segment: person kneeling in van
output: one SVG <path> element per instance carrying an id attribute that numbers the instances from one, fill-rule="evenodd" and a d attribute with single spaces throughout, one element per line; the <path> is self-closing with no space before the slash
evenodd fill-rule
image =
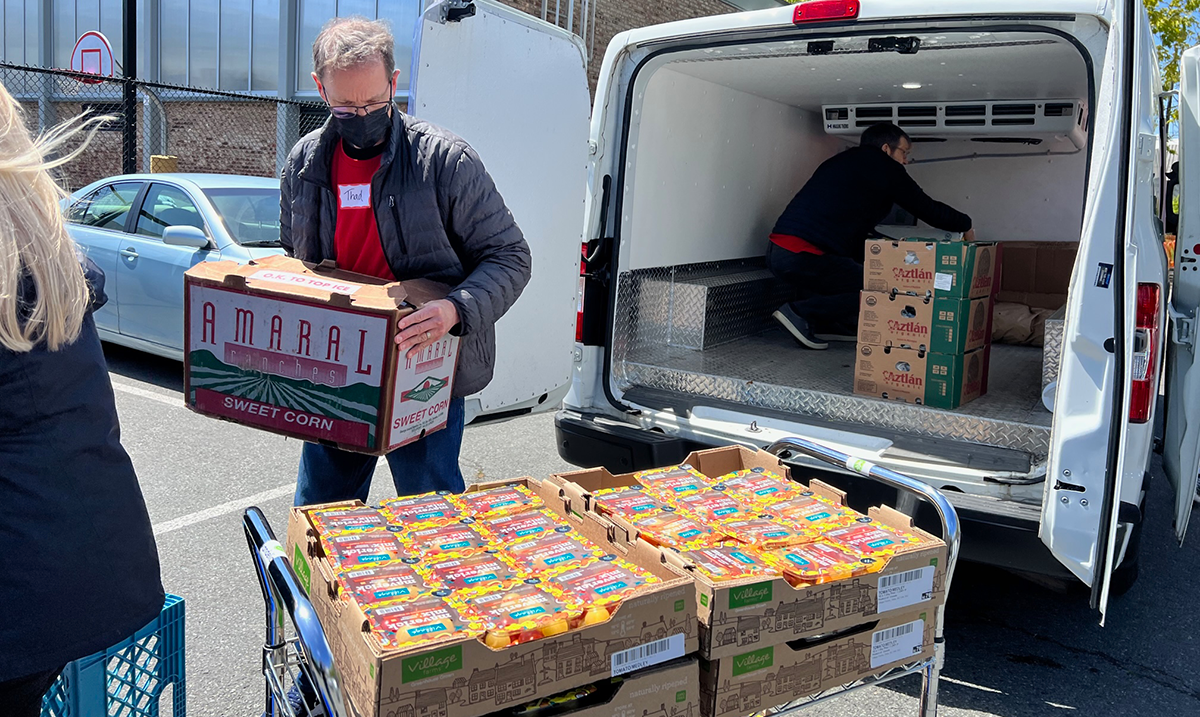
<path id="1" fill-rule="evenodd" d="M 874 234 L 874 228 L 896 204 L 929 225 L 945 231 L 963 232 L 965 241 L 974 240 L 971 217 L 929 197 L 906 172 L 912 143 L 907 134 L 893 123 L 872 125 L 861 135 L 860 146 L 841 153 L 823 162 L 781 215 L 772 232 L 766 258 L 769 269 L 780 280 L 793 286 L 798 298 L 775 311 L 773 317 L 804 347 L 823 350 L 829 346 L 819 335 L 856 336 L 860 293 L 863 287 L 864 241 Z"/>

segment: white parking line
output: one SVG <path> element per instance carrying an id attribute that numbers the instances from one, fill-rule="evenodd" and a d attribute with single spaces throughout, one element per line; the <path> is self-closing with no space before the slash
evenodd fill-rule
<path id="1" fill-rule="evenodd" d="M 986 692 L 997 694 L 1004 694 L 1003 691 L 989 687 L 984 686 L 961 680 L 954 679 L 943 675 L 939 679 L 950 683 Z"/>
<path id="2" fill-rule="evenodd" d="M 112 385 L 115 391 L 129 394 L 156 401 L 174 407 L 183 407 L 183 403 L 180 397 L 173 395 L 167 395 L 151 391 L 127 384 L 111 381 Z"/>
<path id="3" fill-rule="evenodd" d="M 186 515 L 153 525 L 153 534 L 158 536 L 178 530 L 219 516 L 241 512 L 252 505 L 294 494 L 295 488 L 294 483 L 266 490 L 262 492 L 217 505 Z"/>

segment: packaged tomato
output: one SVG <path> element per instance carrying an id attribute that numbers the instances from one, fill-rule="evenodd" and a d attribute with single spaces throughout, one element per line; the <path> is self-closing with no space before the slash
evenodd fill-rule
<path id="1" fill-rule="evenodd" d="M 478 519 L 499 515 L 510 515 L 531 510 L 546 508 L 544 502 L 524 485 L 509 485 L 476 492 L 454 495 L 450 499 L 460 507 L 462 513 Z"/>
<path id="2" fill-rule="evenodd" d="M 458 508 L 447 498 L 450 494 L 444 491 L 409 497 L 400 497 L 382 501 L 381 508 L 391 523 L 405 527 L 426 524 L 451 522 L 460 518 Z"/>
<path id="3" fill-rule="evenodd" d="M 679 548 L 713 545 L 724 542 L 725 536 L 709 527 L 668 507 L 664 507 L 657 512 L 631 520 L 632 525 L 637 529 L 639 535 L 649 543 L 659 546 Z"/>
<path id="4" fill-rule="evenodd" d="M 912 548 L 919 542 L 915 536 L 876 523 L 867 518 L 860 518 L 858 522 L 824 532 L 823 537 L 826 542 L 843 548 L 859 556 L 876 558 L 887 557 L 903 550 L 907 547 Z"/>
<path id="5" fill-rule="evenodd" d="M 630 597 L 643 587 L 660 582 L 657 577 L 625 561 L 610 556 L 586 565 L 555 573 L 543 580 L 543 587 L 571 608 L 582 610 L 581 626 L 606 622 L 621 601 Z"/>
<path id="6" fill-rule="evenodd" d="M 400 559 L 407 556 L 395 535 L 391 531 L 376 531 L 334 534 L 321 536 L 321 541 L 330 562 L 335 568 L 348 568 Z"/>
<path id="7" fill-rule="evenodd" d="M 503 591 L 491 590 L 468 590 L 455 593 L 452 600 L 462 606 L 461 611 L 474 617 L 485 632 L 484 643 L 496 650 L 514 645 L 563 633 L 570 629 L 570 613 L 567 606 L 556 597 L 538 587 L 535 579 L 524 583 L 516 584 Z"/>
<path id="8" fill-rule="evenodd" d="M 545 571 L 573 564 L 577 564 L 604 557 L 607 553 L 583 537 L 576 534 L 567 526 L 561 526 L 553 533 L 510 543 L 504 549 L 505 556 L 515 565 L 529 575 L 538 575 Z"/>
<path id="9" fill-rule="evenodd" d="M 883 564 L 877 562 L 872 558 L 861 558 L 836 545 L 821 541 L 813 543 L 777 549 L 763 554 L 763 559 L 780 571 L 793 585 L 808 584 L 818 584 L 863 575 L 876 569 Z"/>
<path id="10" fill-rule="evenodd" d="M 485 552 L 467 555 L 452 553 L 444 554 L 421 566 L 427 581 L 438 587 L 454 590 L 484 586 L 493 583 L 503 584 L 515 581 L 519 581 L 522 577 L 515 568 L 506 563 L 494 549 Z"/>
<path id="11" fill-rule="evenodd" d="M 319 534 L 330 534 L 346 532 L 360 532 L 372 530 L 384 530 L 387 526 L 387 519 L 381 512 L 368 506 L 349 506 L 308 510 L 309 518 Z"/>
<path id="12" fill-rule="evenodd" d="M 448 553 L 468 554 L 497 547 L 482 533 L 474 520 L 467 518 L 454 523 L 425 528 L 414 528 L 401 535 L 402 542 L 411 553 L 431 556 Z"/>
<path id="13" fill-rule="evenodd" d="M 342 596 L 354 599 L 363 607 L 379 602 L 411 599 L 419 596 L 426 587 L 424 580 L 412 565 L 418 561 L 414 558 L 406 558 L 376 564 L 366 568 L 339 570 L 338 579 Z"/>
<path id="14" fill-rule="evenodd" d="M 634 475 L 635 479 L 650 492 L 657 494 L 660 498 L 670 499 L 710 487 L 710 483 L 703 475 L 687 464 L 678 466 L 639 472 Z"/>
<path id="15" fill-rule="evenodd" d="M 674 502 L 679 511 L 706 523 L 715 523 L 721 521 L 754 514 L 751 509 L 724 490 L 717 487 L 676 498 Z"/>
<path id="16" fill-rule="evenodd" d="M 755 517 L 722 522 L 719 526 L 720 531 L 741 543 L 765 550 L 813 542 L 817 536 L 796 525 L 783 522 L 768 514 Z"/>
<path id="17" fill-rule="evenodd" d="M 727 474 L 718 479 L 718 485 L 723 486 L 728 493 L 747 504 L 757 506 L 763 506 L 800 496 L 803 488 L 798 484 L 762 468 L 755 468 Z"/>
<path id="18" fill-rule="evenodd" d="M 563 527 L 562 521 L 547 510 L 533 510 L 512 515 L 491 517 L 484 521 L 479 522 L 478 527 L 489 534 L 498 542 L 505 543 L 519 539 L 543 535 L 553 532 L 556 528 Z"/>
<path id="19" fill-rule="evenodd" d="M 605 489 L 594 492 L 592 496 L 596 511 L 604 515 L 610 515 L 635 516 L 655 511 L 660 508 L 662 502 L 659 497 L 649 492 L 641 485 L 636 485 L 623 488 Z"/>
<path id="20" fill-rule="evenodd" d="M 483 631 L 478 621 L 464 615 L 445 599 L 446 591 L 439 592 L 408 601 L 375 604 L 364 610 L 373 636 L 384 649 L 408 648 L 416 645 L 467 636 L 477 636 Z"/>
<path id="21" fill-rule="evenodd" d="M 715 582 L 748 578 L 778 576 L 780 572 L 770 565 L 758 555 L 743 546 L 726 546 L 701 548 L 681 552 L 680 555 L 691 562 L 697 571 Z"/>

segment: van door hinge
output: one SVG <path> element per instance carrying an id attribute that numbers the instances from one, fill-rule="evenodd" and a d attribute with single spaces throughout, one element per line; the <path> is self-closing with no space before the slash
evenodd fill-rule
<path id="1" fill-rule="evenodd" d="M 1171 320 L 1172 332 L 1172 341 L 1176 344 L 1184 346 L 1192 346 L 1195 342 L 1195 337 L 1193 319 L 1180 313 L 1168 304 L 1168 312 Z"/>
<path id="2" fill-rule="evenodd" d="M 470 0 L 446 0 L 443 4 L 442 19 L 446 22 L 455 23 L 469 17 L 473 17 L 476 13 L 476 5 Z"/>

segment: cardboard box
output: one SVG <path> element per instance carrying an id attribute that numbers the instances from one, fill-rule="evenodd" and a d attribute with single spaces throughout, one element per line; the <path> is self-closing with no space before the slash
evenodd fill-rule
<path id="1" fill-rule="evenodd" d="M 659 576 L 663 582 L 624 602 L 607 622 L 495 651 L 474 638 L 463 638 L 405 650 L 382 650 L 366 629 L 366 617 L 355 602 L 337 598 L 335 577 L 306 513 L 311 506 L 291 509 L 286 550 L 324 628 L 347 694 L 360 714 L 371 717 L 399 714 L 436 714 L 451 717 L 477 717 L 619 674 L 635 671 L 693 653 L 698 647 L 695 593 L 691 580 L 676 568 L 662 563 L 657 554 L 630 551 L 622 556 Z M 538 481 L 529 478 L 471 487 L 474 491 L 517 482 L 541 494 L 548 490 Z M 361 505 L 356 500 L 328 505 Z"/>
<path id="2" fill-rule="evenodd" d="M 858 344 L 853 391 L 857 395 L 871 396 L 946 409 L 956 408 L 986 394 L 990 359 L 990 346 L 960 354 L 937 354 L 908 348 Z"/>
<path id="3" fill-rule="evenodd" d="M 741 717 L 898 667 L 922 661 L 934 655 L 935 611 L 921 611 L 865 623 L 856 629 L 810 643 L 794 642 L 760 647 L 711 661 L 701 660 L 701 714 L 705 717 Z"/>
<path id="4" fill-rule="evenodd" d="M 591 492 L 605 488 L 617 488 L 637 484 L 632 474 L 614 475 L 601 468 L 558 474 L 543 483 L 543 499 L 562 514 L 571 516 L 582 532 L 596 541 L 605 540 L 617 550 L 634 552 L 639 555 L 657 554 L 694 578 L 700 625 L 700 654 L 707 659 L 716 659 L 746 652 L 754 647 L 783 643 L 852 627 L 877 616 L 889 616 L 918 609 L 932 613 L 945 602 L 945 570 L 948 551 L 943 541 L 914 527 L 910 518 L 888 507 L 872 508 L 868 515 L 879 521 L 926 538 L 929 546 L 892 557 L 879 572 L 861 577 L 797 589 L 783 578 L 711 582 L 673 551 L 656 548 L 639 539 L 634 527 L 617 516 L 609 517 L 594 513 Z M 789 470 L 770 454 L 736 446 L 693 452 L 683 461 L 711 478 L 735 471 L 760 466 L 790 479 Z M 815 479 L 807 486 L 822 496 L 844 504 L 846 494 Z M 544 488 L 558 484 L 560 501 Z"/>
<path id="5" fill-rule="evenodd" d="M 858 330 L 858 343 L 864 344 L 907 347 L 945 354 L 962 353 L 990 344 L 991 326 L 991 299 L 987 297 L 972 299 L 959 299 L 873 292 L 862 292 L 860 306 Z"/>
<path id="6" fill-rule="evenodd" d="M 357 452 L 381 455 L 445 426 L 458 355 L 459 338 L 447 336 L 411 360 L 398 351 L 394 339 L 399 319 L 427 302 L 445 296 L 446 286 L 424 281 L 386 283 L 370 277 L 313 267 L 291 258 L 276 256 L 242 265 L 229 261 L 200 263 L 185 273 L 185 394 L 188 407 L 196 412 L 273 432 Z"/>
<path id="7" fill-rule="evenodd" d="M 699 666 L 697 657 L 686 657 L 628 675 L 594 683 L 598 690 L 594 697 L 578 708 L 563 712 L 553 712 L 556 717 L 699 717 L 700 703 Z"/>
<path id="8" fill-rule="evenodd" d="M 1078 242 L 1002 242 L 1003 259 L 997 301 L 1018 303 L 1037 308 L 1056 310 L 1066 302 L 1070 281 L 1078 251 Z"/>
<path id="9" fill-rule="evenodd" d="M 992 295 L 998 274 L 999 255 L 996 243 L 937 242 L 914 238 L 902 241 L 882 240 L 868 240 L 866 244 L 864 270 L 864 287 L 866 291 L 907 293 L 950 298 L 978 298 Z"/>

